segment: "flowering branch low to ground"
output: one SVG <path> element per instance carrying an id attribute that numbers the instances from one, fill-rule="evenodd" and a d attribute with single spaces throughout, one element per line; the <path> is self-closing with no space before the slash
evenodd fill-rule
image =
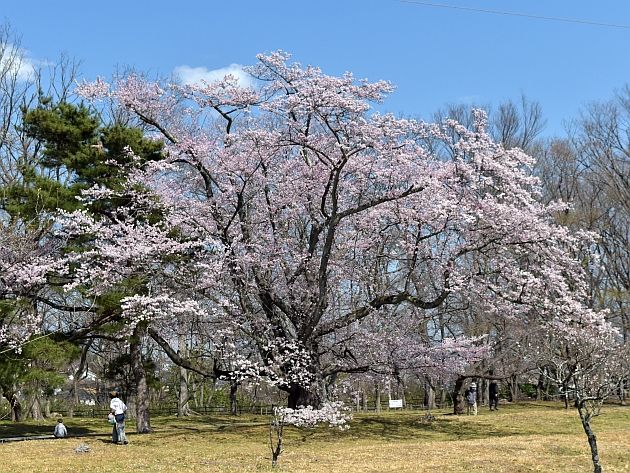
<path id="1" fill-rule="evenodd" d="M 321 424 L 328 424 L 329 427 L 341 430 L 345 430 L 349 428 L 348 422 L 353 418 L 349 408 L 344 406 L 342 402 L 330 402 L 322 405 L 321 409 L 315 409 L 311 406 L 300 406 L 296 409 L 280 407 L 275 407 L 270 424 L 269 437 L 269 444 L 272 455 L 272 466 L 276 465 L 279 457 L 282 452 L 283 432 L 284 426 L 288 425 L 292 425 L 299 428 L 314 428 Z"/>

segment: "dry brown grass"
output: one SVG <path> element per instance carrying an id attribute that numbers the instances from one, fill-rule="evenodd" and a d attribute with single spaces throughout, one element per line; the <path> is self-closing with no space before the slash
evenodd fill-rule
<path id="1" fill-rule="evenodd" d="M 565 411 L 558 405 L 528 404 L 508 407 L 492 413 L 484 411 L 478 417 L 454 416 L 438 412 L 433 422 L 423 422 L 421 412 L 396 412 L 356 415 L 350 431 L 340 432 L 322 428 L 309 431 L 289 430 L 276 472 L 469 472 L 592 472 L 587 442 L 575 411 Z M 271 471 L 267 421 L 264 417 L 248 416 L 235 419 L 228 418 L 154 419 L 155 433 L 141 436 L 130 435 L 130 446 L 116 446 L 106 442 L 107 424 L 67 420 L 69 428 L 93 429 L 102 436 L 56 440 L 20 442 L 0 445 L 3 452 L 0 470 L 15 473 L 60 472 L 231 472 Z M 630 472 L 630 408 L 605 407 L 594 423 L 600 447 L 605 472 Z M 83 441 L 91 446 L 91 453 L 77 454 L 73 449 Z"/>

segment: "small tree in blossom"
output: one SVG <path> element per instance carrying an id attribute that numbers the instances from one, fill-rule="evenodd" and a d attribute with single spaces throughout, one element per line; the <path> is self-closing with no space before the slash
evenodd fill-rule
<path id="1" fill-rule="evenodd" d="M 602 469 L 599 456 L 596 436 L 591 425 L 592 416 L 598 415 L 604 401 L 610 397 L 619 388 L 619 381 L 627 376 L 630 370 L 630 354 L 627 348 L 622 346 L 619 331 L 604 319 L 603 313 L 595 314 L 590 313 L 563 323 L 555 321 L 545 342 L 531 347 L 532 351 L 538 355 L 543 362 L 553 368 L 544 371 L 544 375 L 550 378 L 559 388 L 562 395 L 573 397 L 588 441 L 595 473 L 601 473 Z"/>
<path id="2" fill-rule="evenodd" d="M 301 406 L 295 409 L 291 408 L 279 407 L 274 407 L 272 418 L 270 422 L 269 443 L 272 456 L 272 466 L 276 466 L 279 457 L 283 450 L 283 437 L 284 427 L 290 425 L 300 428 L 313 428 L 320 424 L 328 424 L 329 427 L 344 430 L 349 428 L 348 423 L 352 417 L 349 408 L 343 406 L 343 402 L 327 402 L 319 409 L 315 409 L 311 406 Z"/>

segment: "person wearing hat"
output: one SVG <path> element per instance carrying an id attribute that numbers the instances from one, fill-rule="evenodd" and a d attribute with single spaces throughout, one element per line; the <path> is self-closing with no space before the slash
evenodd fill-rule
<path id="1" fill-rule="evenodd" d="M 112 438 L 113 443 L 121 445 L 122 444 L 129 444 L 125 432 L 125 414 L 127 407 L 123 401 L 118 396 L 118 391 L 112 391 L 109 393 L 110 401 L 110 410 L 115 419 L 115 424 L 113 425 Z"/>
<path id="2" fill-rule="evenodd" d="M 477 398 L 476 383 L 472 382 L 470 386 L 466 393 L 467 411 L 468 415 L 477 415 Z"/>

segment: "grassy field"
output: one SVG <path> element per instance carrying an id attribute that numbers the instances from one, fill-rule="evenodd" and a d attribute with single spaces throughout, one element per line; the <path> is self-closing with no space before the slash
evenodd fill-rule
<path id="1" fill-rule="evenodd" d="M 288 429 L 285 435 L 285 449 L 274 472 L 469 472 L 591 472 L 590 453 L 575 410 L 566 411 L 558 404 L 531 403 L 504 407 L 495 413 L 482 409 L 477 417 L 455 416 L 439 411 L 434 411 L 435 421 L 425 421 L 422 412 L 414 411 L 356 415 L 349 431 L 341 432 L 325 428 L 310 430 Z M 149 435 L 129 435 L 130 445 L 116 446 L 108 443 L 109 426 L 103 420 L 66 419 L 70 433 L 87 434 L 82 438 L 17 442 L 0 445 L 3 471 L 15 473 L 64 472 L 234 472 L 272 471 L 268 443 L 268 419 L 262 416 L 240 416 L 236 417 L 195 417 L 187 419 L 157 418 L 152 421 L 156 432 Z M 594 422 L 605 472 L 630 472 L 630 407 L 606 406 Z M 0 422 L 0 437 L 30 434 L 47 434 L 52 432 L 54 421 L 44 423 L 27 423 L 17 427 L 7 422 Z M 89 444 L 90 453 L 75 453 L 74 449 L 81 443 Z M 128 430 L 134 429 L 128 421 Z"/>

